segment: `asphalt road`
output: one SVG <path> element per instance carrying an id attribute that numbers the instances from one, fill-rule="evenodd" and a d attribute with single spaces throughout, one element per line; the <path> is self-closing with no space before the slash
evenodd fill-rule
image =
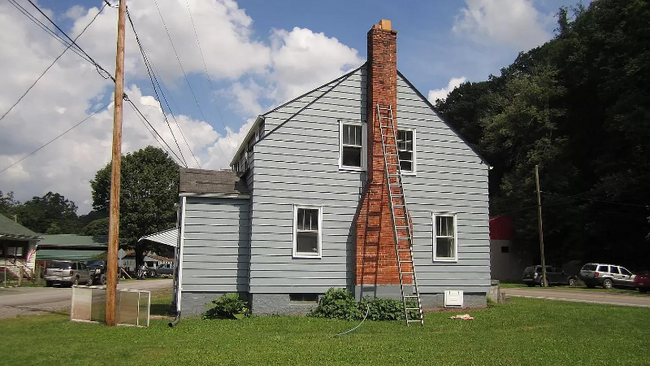
<path id="1" fill-rule="evenodd" d="M 10 318 L 21 315 L 32 315 L 58 311 L 70 308 L 72 291 L 71 288 L 48 287 L 22 287 L 20 288 L 0 288 L 0 319 Z M 152 290 L 168 288 L 172 287 L 172 279 L 149 279 L 151 280 L 122 282 L 118 284 L 118 288 L 124 288 L 144 290 Z"/>
<path id="2" fill-rule="evenodd" d="M 555 300 L 592 303 L 626 306 L 645 307 L 650 307 L 650 295 L 640 294 L 631 290 L 629 294 L 617 293 L 610 293 L 599 291 L 579 290 L 557 289 L 549 288 L 545 289 L 537 288 L 502 288 L 501 291 L 505 293 L 507 297 L 524 297 Z"/>

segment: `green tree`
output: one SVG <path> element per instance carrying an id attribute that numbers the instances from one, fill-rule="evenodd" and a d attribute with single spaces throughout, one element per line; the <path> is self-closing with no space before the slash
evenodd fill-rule
<path id="1" fill-rule="evenodd" d="M 141 263 L 145 250 L 153 250 L 163 255 L 168 254 L 169 248 L 151 243 L 137 242 L 140 237 L 174 227 L 176 220 L 179 177 L 179 167 L 167 153 L 156 147 L 148 147 L 126 155 L 121 160 L 120 224 L 120 246 L 125 249 L 136 249 L 136 260 Z M 98 211 L 107 212 L 110 204 L 110 182 L 111 164 L 107 165 L 98 171 L 91 183 L 93 202 L 93 208 Z"/>
<path id="2" fill-rule="evenodd" d="M 20 202 L 14 199 L 14 191 L 10 191 L 5 194 L 0 190 L 0 214 L 3 214 L 13 219 L 13 215 L 14 215 L 17 207 L 20 206 Z"/>
<path id="3" fill-rule="evenodd" d="M 94 220 L 84 227 L 81 232 L 83 236 L 84 235 L 91 236 L 108 235 L 109 223 L 109 219 L 108 217 L 102 218 Z"/>
<path id="4" fill-rule="evenodd" d="M 62 195 L 58 193 L 48 192 L 42 197 L 35 197 L 21 205 L 15 208 L 15 212 L 18 216 L 18 221 L 26 227 L 38 233 L 46 233 L 52 224 L 56 224 L 60 233 L 73 233 L 77 232 L 77 205 L 72 201 L 67 199 Z"/>

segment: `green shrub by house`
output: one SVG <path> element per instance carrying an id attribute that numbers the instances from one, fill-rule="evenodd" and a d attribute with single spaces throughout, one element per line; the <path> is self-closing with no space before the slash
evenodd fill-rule
<path id="1" fill-rule="evenodd" d="M 353 294 L 344 289 L 338 289 L 330 288 L 321 298 L 317 308 L 312 311 L 308 316 L 323 318 L 350 320 L 362 320 L 368 311 L 368 319 L 377 321 L 384 320 L 404 320 L 404 307 L 401 300 L 377 298 L 375 299 L 365 298 L 359 303 L 355 300 Z M 418 307 L 414 302 L 413 307 Z M 411 317 L 416 318 L 415 313 Z"/>
<path id="2" fill-rule="evenodd" d="M 238 314 L 248 314 L 248 310 L 246 306 L 246 302 L 239 298 L 239 295 L 235 293 L 227 293 L 205 305 L 212 307 L 202 314 L 202 319 L 236 319 Z"/>

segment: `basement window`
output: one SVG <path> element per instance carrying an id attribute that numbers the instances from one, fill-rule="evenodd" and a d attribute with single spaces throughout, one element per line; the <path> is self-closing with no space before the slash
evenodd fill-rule
<path id="1" fill-rule="evenodd" d="M 407 173 L 416 173 L 415 154 L 415 142 L 416 130 L 405 129 L 403 130 L 397 130 L 397 136 L 398 152 L 400 161 L 400 165 L 402 172 Z"/>
<path id="2" fill-rule="evenodd" d="M 291 302 L 310 303 L 317 303 L 318 301 L 318 294 L 290 294 L 290 300 Z"/>
<path id="3" fill-rule="evenodd" d="M 294 206 L 294 222 L 293 245 L 293 257 L 302 258 L 320 258 L 322 250 L 321 246 L 322 234 L 322 208 L 318 207 L 308 207 Z"/>
<path id="4" fill-rule="evenodd" d="M 366 128 L 364 124 L 360 123 L 339 121 L 340 125 L 340 153 L 339 166 L 341 169 L 364 170 L 366 166 Z"/>
<path id="5" fill-rule="evenodd" d="M 457 216 L 454 214 L 433 214 L 433 261 L 457 261 L 458 257 L 457 256 Z"/>

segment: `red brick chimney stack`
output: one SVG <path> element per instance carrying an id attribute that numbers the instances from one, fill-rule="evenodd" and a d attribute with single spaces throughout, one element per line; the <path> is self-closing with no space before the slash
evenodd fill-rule
<path id="1" fill-rule="evenodd" d="M 397 122 L 396 108 L 397 104 L 397 47 L 396 42 L 397 32 L 393 30 L 389 20 L 382 20 L 368 31 L 367 90 L 367 103 L 368 169 L 367 174 L 368 186 L 365 192 L 357 218 L 356 247 L 356 286 L 399 285 L 399 276 L 395 248 L 394 232 L 387 186 L 379 122 L 377 114 L 377 104 L 383 107 L 392 106 L 393 116 Z M 388 115 L 385 111 L 382 116 Z"/>

